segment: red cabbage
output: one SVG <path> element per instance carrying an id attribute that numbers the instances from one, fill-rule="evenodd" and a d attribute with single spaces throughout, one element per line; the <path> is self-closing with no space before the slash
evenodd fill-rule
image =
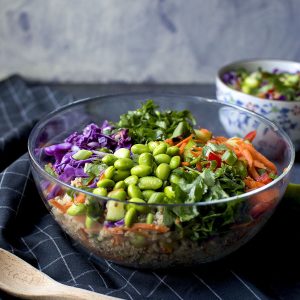
<path id="1" fill-rule="evenodd" d="M 108 121 L 104 121 L 101 127 L 93 123 L 86 126 L 81 133 L 75 132 L 65 139 L 63 143 L 52 145 L 44 148 L 44 152 L 46 155 L 54 157 L 53 169 L 61 180 L 65 182 L 69 182 L 77 177 L 89 177 L 83 170 L 86 163 L 90 163 L 102 157 L 106 154 L 95 149 L 104 148 L 104 147 L 114 151 L 120 148 L 130 148 L 132 145 L 131 137 L 129 137 L 127 129 L 122 129 L 117 132 L 114 132 L 114 127 L 110 125 Z M 76 160 L 72 157 L 79 149 L 84 149 L 94 151 L 90 158 L 83 160 Z"/>

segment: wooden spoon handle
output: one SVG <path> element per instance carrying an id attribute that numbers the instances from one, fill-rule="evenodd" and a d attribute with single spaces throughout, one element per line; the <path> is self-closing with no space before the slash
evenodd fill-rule
<path id="1" fill-rule="evenodd" d="M 60 286 L 56 286 L 56 289 L 52 291 L 49 291 L 48 297 L 50 296 L 53 299 L 58 299 L 89 300 L 120 300 L 120 298 L 113 297 L 101 294 L 83 289 L 64 285 L 61 284 Z M 45 291 L 45 296 L 47 296 L 46 293 Z"/>

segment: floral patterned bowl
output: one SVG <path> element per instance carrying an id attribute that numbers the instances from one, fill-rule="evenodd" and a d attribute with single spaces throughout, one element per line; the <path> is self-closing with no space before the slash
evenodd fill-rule
<path id="1" fill-rule="evenodd" d="M 290 61 L 278 60 L 249 60 L 247 61 L 243 61 L 232 63 L 221 68 L 218 73 L 216 80 L 216 92 L 218 100 L 227 103 L 233 104 L 244 107 L 264 116 L 277 124 L 287 132 L 294 144 L 296 150 L 300 150 L 300 102 L 292 101 L 285 101 L 264 99 L 249 95 L 233 89 L 228 86 L 222 81 L 223 75 L 227 72 L 243 68 L 252 72 L 257 70 L 259 68 L 271 72 L 277 69 L 284 71 L 293 73 L 300 70 L 300 63 Z M 255 124 L 253 124 L 253 128 L 247 128 L 250 130 L 255 130 Z"/>

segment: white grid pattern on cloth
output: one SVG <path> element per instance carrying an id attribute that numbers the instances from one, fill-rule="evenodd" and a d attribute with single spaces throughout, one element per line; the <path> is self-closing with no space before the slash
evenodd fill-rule
<path id="1" fill-rule="evenodd" d="M 133 271 L 126 281 L 124 285 L 118 289 L 116 290 L 111 291 L 107 293 L 106 294 L 106 295 L 110 295 L 116 292 L 121 291 L 127 287 L 130 282 L 131 278 L 133 277 L 136 272 L 137 271 Z"/>
<path id="2" fill-rule="evenodd" d="M 218 299 L 222 300 L 222 297 L 219 296 L 215 290 L 214 292 L 214 289 L 207 284 L 201 277 L 194 273 L 192 273 L 198 280 L 212 292 Z"/>
<path id="3" fill-rule="evenodd" d="M 17 206 L 16 215 L 17 215 L 22 201 L 24 197 L 24 195 L 27 185 L 28 180 L 29 180 L 30 173 L 30 169 L 29 167 L 26 175 L 26 177 L 25 182 L 23 188 L 19 202 Z"/>
<path id="4" fill-rule="evenodd" d="M 127 283 L 132 287 L 137 294 L 141 296 L 141 292 L 131 283 L 130 284 L 129 279 L 126 279 L 119 271 L 115 269 L 109 261 L 105 260 L 106 263 L 109 267 L 111 269 L 123 279 Z M 134 272 L 137 272 L 135 271 L 133 271 L 131 275 L 134 275 Z"/>
<path id="5" fill-rule="evenodd" d="M 25 122 L 28 121 L 29 121 L 29 119 L 26 113 L 26 110 L 24 110 L 23 105 L 22 105 L 17 93 L 10 79 L 9 78 L 6 82 L 9 90 L 16 105 L 18 106 L 20 114 Z"/>
<path id="6" fill-rule="evenodd" d="M 65 253 L 62 257 L 58 257 L 46 265 L 40 268 L 42 269 L 39 270 L 43 271 L 45 270 L 57 262 L 63 258 L 65 258 L 71 255 L 78 255 L 78 253 L 76 252 L 71 252 L 66 254 Z M 50 239 L 46 240 L 49 241 L 49 240 Z"/>
<path id="7" fill-rule="evenodd" d="M 238 275 L 232 270 L 229 271 L 245 286 L 253 295 L 254 295 L 256 299 L 261 300 L 261 298 L 255 293 L 253 289 L 251 289 L 247 283 Z"/>
<path id="8" fill-rule="evenodd" d="M 11 130 L 14 130 L 14 126 L 11 120 L 10 119 L 9 115 L 5 107 L 5 105 L 3 101 L 0 101 L 0 107 L 3 113 L 2 112 L 1 117 L 3 117 L 6 123 L 7 124 L 8 124 Z"/>
<path id="9" fill-rule="evenodd" d="M 27 244 L 24 238 L 21 238 L 22 241 L 32 256 L 34 257 L 39 269 L 40 271 L 41 269 L 41 267 L 38 259 L 32 250 Z"/>
<path id="10" fill-rule="evenodd" d="M 177 296 L 178 299 L 183 300 L 185 299 L 183 298 L 176 292 L 174 288 L 173 288 L 167 283 L 164 281 L 167 279 L 167 275 L 166 274 L 165 278 L 161 278 L 157 273 L 153 272 L 154 275 L 159 279 L 161 283 L 168 287 L 174 294 L 176 296 Z"/>
<path id="11" fill-rule="evenodd" d="M 76 279 L 75 279 L 73 274 L 72 273 L 70 268 L 63 256 L 60 249 L 59 248 L 57 244 L 53 238 L 46 232 L 44 231 L 36 225 L 34 226 L 37 228 L 43 233 L 50 238 L 51 242 L 53 242 L 53 243 L 59 254 L 67 270 L 70 275 L 73 282 L 76 283 Z"/>
<path id="12" fill-rule="evenodd" d="M 127 270 L 122 275 L 122 268 L 104 260 L 102 266 L 106 266 L 103 271 L 98 271 L 90 260 L 93 255 L 88 256 L 89 269 L 84 270 L 78 274 L 74 274 L 70 258 L 80 254 L 69 250 L 62 250 L 58 241 L 64 241 L 67 239 L 64 235 L 56 236 L 53 232 L 57 232 L 58 228 L 57 224 L 51 223 L 43 226 L 35 225 L 32 232 L 25 237 L 20 237 L 27 250 L 19 253 L 30 254 L 41 270 L 47 270 L 57 264 L 60 272 L 68 273 L 70 279 L 64 281 L 75 286 L 83 286 L 91 290 L 98 290 L 90 284 L 81 283 L 92 275 L 98 276 L 108 290 L 105 294 L 115 294 L 120 297 L 120 291 L 124 297 L 128 296 L 128 299 L 139 299 L 142 297 L 159 299 L 158 288 L 163 285 L 170 291 L 168 299 L 174 298 L 185 299 L 182 291 L 178 291 L 180 278 L 177 285 L 169 282 L 173 274 L 159 275 L 155 272 L 152 273 L 155 283 L 151 290 L 146 292 L 140 290 L 141 283 L 133 278 L 140 276 L 138 271 L 134 270 L 131 272 Z M 15 163 L 15 169 L 5 169 L 1 175 L 0 186 L 0 190 L 6 191 L 10 191 L 15 194 L 19 202 L 15 205 L 16 209 L 4 204 L 0 201 L 2 209 L 7 209 L 15 213 L 16 217 L 25 195 L 28 182 L 32 182 L 28 168 L 22 173 L 16 170 L 17 164 L 28 166 L 28 158 L 20 158 Z M 37 111 L 40 107 L 38 102 L 30 102 L 24 108 L 21 104 L 23 111 L 13 113 L 13 119 L 7 112 L 7 102 L 3 101 L 0 94 L 0 117 L 3 114 L 2 118 L 7 124 L 11 131 L 19 137 L 20 134 L 14 123 L 17 115 L 21 116 L 20 120 L 28 121 L 40 113 L 46 113 Z M 51 109 L 59 107 L 61 103 L 56 93 L 47 87 L 43 87 L 33 92 L 29 89 L 26 89 L 30 99 L 34 99 L 37 93 L 43 93 L 42 101 L 51 103 Z M 39 246 L 51 249 L 55 248 L 57 250 L 54 254 L 53 258 L 42 266 L 40 257 L 38 251 Z M 266 299 L 257 295 L 249 283 L 233 271 L 231 271 L 243 288 L 246 288 L 249 293 L 257 299 Z M 194 276 L 201 282 L 205 289 L 207 289 L 218 299 L 222 299 L 218 292 L 212 286 L 208 284 L 204 274 L 201 277 L 195 274 L 189 276 Z M 14 190 L 5 179 L 14 176 L 22 179 L 24 184 L 21 190 Z M 10 82 L 9 93 L 16 106 L 20 107 L 21 100 L 18 95 L 13 82 Z M 114 279 L 114 284 L 118 287 L 111 288 L 110 280 L 112 275 L 118 275 Z M 48 215 L 43 218 L 44 223 L 45 221 L 53 222 L 52 217 Z M 4 149 L 5 138 L 1 137 L 1 148 Z M 0 224 L 0 229 L 6 230 L 7 226 Z M 37 238 L 39 234 L 47 238 L 42 240 Z M 12 252 L 15 249 L 10 245 L 6 245 L 10 247 Z M 67 98 L 63 101 L 70 100 L 72 98 Z M 60 267 L 64 265 L 65 271 Z M 34 243 L 32 238 L 35 238 Z"/>

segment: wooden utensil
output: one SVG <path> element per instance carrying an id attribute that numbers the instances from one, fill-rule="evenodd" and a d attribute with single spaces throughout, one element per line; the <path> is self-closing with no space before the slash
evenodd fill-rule
<path id="1" fill-rule="evenodd" d="M 45 274 L 36 269 L 26 262 L 13 254 L 5 250 L 0 248 L 0 288 L 6 292 L 21 298 L 32 299 L 66 299 L 81 300 L 88 299 L 94 300 L 102 299 L 107 300 L 120 299 L 113 297 L 104 295 L 78 288 L 67 286 L 57 282 Z"/>

